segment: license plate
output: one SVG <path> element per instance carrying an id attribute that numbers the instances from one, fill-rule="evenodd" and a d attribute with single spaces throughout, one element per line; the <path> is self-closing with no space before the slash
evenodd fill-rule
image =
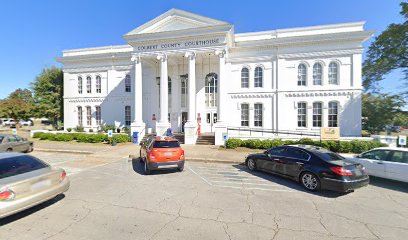
<path id="1" fill-rule="evenodd" d="M 172 156 L 172 152 L 166 152 L 165 151 L 164 156 Z"/>
<path id="2" fill-rule="evenodd" d="M 31 186 L 31 190 L 35 191 L 36 190 L 42 189 L 50 186 L 51 185 L 51 181 L 49 180 L 44 180 L 46 181 L 42 181 L 32 184 Z"/>

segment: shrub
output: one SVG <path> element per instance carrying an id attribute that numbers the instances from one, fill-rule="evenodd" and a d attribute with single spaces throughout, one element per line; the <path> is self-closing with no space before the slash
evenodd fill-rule
<path id="1" fill-rule="evenodd" d="M 234 149 L 241 146 L 242 144 L 243 146 L 243 141 L 240 139 L 228 139 L 226 143 L 226 148 L 230 149 Z"/>
<path id="2" fill-rule="evenodd" d="M 92 133 L 95 131 L 93 129 L 89 129 L 89 132 Z"/>
<path id="3" fill-rule="evenodd" d="M 67 131 L 70 132 L 72 131 L 72 128 L 67 128 Z"/>
<path id="4" fill-rule="evenodd" d="M 341 141 L 340 144 L 340 152 L 345 153 L 347 153 L 352 152 L 353 146 L 351 142 L 349 141 Z"/>
<path id="5" fill-rule="evenodd" d="M 130 136 L 126 134 L 115 134 L 114 136 L 113 134 L 112 140 L 115 140 L 117 143 L 130 142 L 131 140 Z"/>
<path id="6" fill-rule="evenodd" d="M 81 125 L 80 125 L 76 127 L 75 130 L 77 132 L 85 132 L 84 127 Z"/>
<path id="7" fill-rule="evenodd" d="M 115 125 L 111 124 L 106 124 L 102 126 L 102 131 L 106 132 L 106 133 L 110 130 L 115 131 L 116 129 Z"/>

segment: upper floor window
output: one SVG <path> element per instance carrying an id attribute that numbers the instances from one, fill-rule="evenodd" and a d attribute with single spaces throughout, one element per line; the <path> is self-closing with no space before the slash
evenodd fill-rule
<path id="1" fill-rule="evenodd" d="M 243 69 L 242 67 L 241 74 L 241 88 L 249 88 L 249 72 L 248 68 L 244 67 Z"/>
<path id="2" fill-rule="evenodd" d="M 101 125 L 101 108 L 100 106 L 96 106 L 95 108 L 96 112 L 95 110 L 96 125 L 99 125 L 97 126 Z"/>
<path id="3" fill-rule="evenodd" d="M 298 105 L 298 109 L 297 107 L 298 113 L 298 127 L 306 127 L 307 125 L 307 104 L 304 102 L 299 102 Z"/>
<path id="4" fill-rule="evenodd" d="M 322 65 L 319 63 L 315 63 L 313 67 L 313 85 L 322 85 Z"/>
<path id="5" fill-rule="evenodd" d="M 96 76 L 96 93 L 101 93 L 101 77 L 100 76 Z"/>
<path id="6" fill-rule="evenodd" d="M 78 77 L 78 93 L 81 94 L 82 94 L 83 90 L 83 82 L 82 77 Z"/>
<path id="7" fill-rule="evenodd" d="M 317 102 L 313 103 L 313 127 L 322 127 L 322 103 L 320 102 Z"/>
<path id="8" fill-rule="evenodd" d="M 130 75 L 126 75 L 125 80 L 125 92 L 131 92 L 131 80 Z"/>
<path id="9" fill-rule="evenodd" d="M 254 126 L 257 127 L 262 127 L 263 125 L 263 105 L 259 103 L 255 104 L 254 105 Z"/>
<path id="10" fill-rule="evenodd" d="M 249 125 L 249 105 L 250 104 L 245 103 L 241 104 L 241 126 L 245 126 L 248 127 Z"/>
<path id="11" fill-rule="evenodd" d="M 263 87 L 263 69 L 260 67 L 256 67 L 255 69 L 254 86 L 255 87 Z"/>
<path id="12" fill-rule="evenodd" d="M 338 84 L 338 64 L 334 62 L 331 62 L 329 65 L 328 75 L 329 79 L 329 81 L 328 79 L 329 84 Z"/>
<path id="13" fill-rule="evenodd" d="M 297 85 L 300 86 L 306 86 L 307 76 L 307 69 L 305 64 L 300 64 L 298 67 L 298 80 Z"/>
<path id="14" fill-rule="evenodd" d="M 130 126 L 131 124 L 131 106 L 125 106 L 125 124 L 126 126 Z"/>
<path id="15" fill-rule="evenodd" d="M 87 83 L 86 87 L 87 89 L 87 93 L 91 93 L 91 77 L 89 76 L 85 79 L 87 79 Z"/>
<path id="16" fill-rule="evenodd" d="M 328 107 L 328 127 L 338 127 L 338 103 L 336 102 L 329 102 Z"/>

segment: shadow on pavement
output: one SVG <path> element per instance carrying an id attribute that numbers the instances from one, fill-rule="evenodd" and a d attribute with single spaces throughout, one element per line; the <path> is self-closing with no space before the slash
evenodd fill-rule
<path id="1" fill-rule="evenodd" d="M 146 175 L 144 172 L 144 162 L 139 159 L 141 158 L 133 158 L 132 160 L 132 164 L 133 170 L 137 173 L 141 175 Z M 178 170 L 176 169 L 166 169 L 164 170 L 152 170 L 150 174 L 148 175 L 161 175 L 165 174 L 178 173 Z"/>
<path id="2" fill-rule="evenodd" d="M 32 214 L 50 206 L 56 203 L 65 198 L 65 196 L 64 194 L 60 194 L 55 197 L 47 201 L 35 206 L 18 213 L 11 215 L 2 219 L 0 219 L 0 226 L 6 225 L 15 221 L 26 217 Z"/>
<path id="3" fill-rule="evenodd" d="M 349 193 L 345 193 L 323 190 L 315 192 L 311 192 L 306 190 L 297 182 L 293 180 L 276 175 L 267 173 L 266 172 L 256 171 L 250 171 L 243 162 L 242 164 L 237 164 L 233 165 L 233 167 L 250 174 L 263 179 L 280 185 L 285 186 L 294 190 L 302 192 L 313 195 L 329 198 L 336 198 L 345 195 Z"/>
<path id="4" fill-rule="evenodd" d="M 387 179 L 370 176 L 370 185 L 372 185 L 374 186 L 388 189 L 402 192 L 407 193 L 408 193 L 408 183 L 391 180 Z"/>

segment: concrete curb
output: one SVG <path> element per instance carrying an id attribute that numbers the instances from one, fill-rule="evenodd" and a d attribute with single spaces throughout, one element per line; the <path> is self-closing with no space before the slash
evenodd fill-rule
<path id="1" fill-rule="evenodd" d="M 34 151 L 51 152 L 62 153 L 66 153 L 83 154 L 93 154 L 93 152 L 78 150 L 69 150 L 53 149 L 48 149 L 38 148 L 34 148 Z"/>

